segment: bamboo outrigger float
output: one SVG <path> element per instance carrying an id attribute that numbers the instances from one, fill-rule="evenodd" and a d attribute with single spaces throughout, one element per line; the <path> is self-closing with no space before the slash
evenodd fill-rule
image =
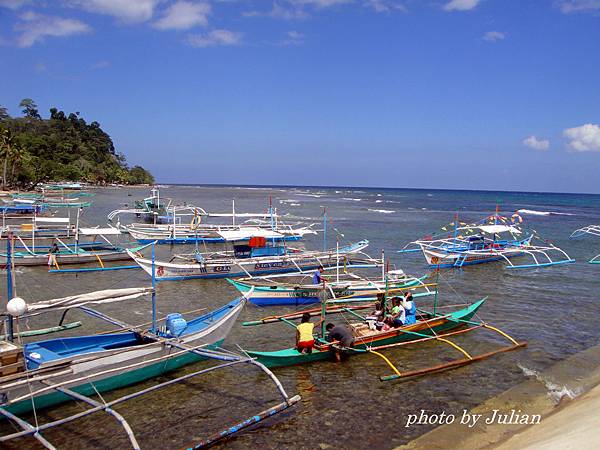
<path id="1" fill-rule="evenodd" d="M 211 444 L 288 408 L 300 400 L 299 396 L 290 397 L 274 374 L 262 364 L 247 356 L 229 351 L 220 347 L 246 302 L 246 297 L 239 298 L 213 311 L 187 321 L 179 314 L 170 314 L 162 326 L 157 322 L 154 280 L 150 288 L 132 288 L 103 291 L 28 305 L 20 298 L 13 298 L 7 305 L 10 341 L 13 337 L 12 328 L 13 318 L 32 312 L 77 308 L 120 328 L 115 332 L 34 342 L 22 346 L 6 342 L 0 348 L 0 416 L 13 422 L 20 430 L 0 437 L 0 443 L 30 435 L 45 447 L 51 449 L 56 448 L 42 436 L 41 432 L 98 412 L 105 412 L 114 417 L 123 428 L 133 449 L 140 448 L 131 426 L 113 407 L 123 402 L 211 371 L 241 364 L 248 364 L 263 371 L 275 385 L 282 398 L 280 403 L 194 445 L 196 449 Z M 132 326 L 89 307 L 88 305 L 135 299 L 152 295 L 152 320 L 150 329 Z M 217 361 L 218 365 L 202 369 L 110 401 L 94 398 L 97 394 L 127 386 L 162 375 L 187 365 L 206 359 Z M 86 410 L 45 424 L 31 424 L 19 416 L 25 413 L 72 400 L 76 400 L 90 407 Z"/>
<path id="2" fill-rule="evenodd" d="M 497 212 L 477 222 L 469 224 L 459 221 L 457 217 L 449 224 L 442 227 L 439 231 L 407 244 L 399 253 L 405 253 L 419 251 L 423 253 L 429 266 L 433 268 L 460 268 L 470 265 L 499 261 L 505 262 L 508 269 L 540 268 L 576 262 L 563 250 L 551 243 L 541 239 L 534 230 L 528 231 L 520 226 L 522 219 L 520 215 L 516 213 L 510 218 L 502 216 Z M 531 257 L 531 263 L 517 265 L 513 264 L 512 259 L 517 257 Z M 534 240 L 542 241 L 539 245 L 533 244 Z"/>
<path id="3" fill-rule="evenodd" d="M 582 237 L 588 235 L 600 237 L 600 225 L 590 225 L 583 227 L 576 230 L 570 235 L 570 238 L 577 238 Z M 600 253 L 589 260 L 588 262 L 592 264 L 600 264 Z"/>
<path id="4" fill-rule="evenodd" d="M 448 313 L 438 313 L 436 293 L 433 311 L 418 310 L 415 323 L 380 331 L 371 329 L 366 322 L 366 317 L 357 312 L 372 309 L 374 305 L 349 306 L 339 305 L 332 307 L 326 307 L 327 301 L 323 301 L 320 311 L 316 309 L 280 316 L 271 316 L 257 321 L 245 322 L 242 326 L 252 326 L 270 323 L 282 322 L 295 327 L 293 320 L 300 319 L 305 312 L 312 317 L 322 317 L 321 335 L 315 337 L 315 346 L 312 353 L 301 353 L 293 347 L 275 351 L 255 351 L 246 350 L 246 353 L 268 367 L 273 368 L 330 360 L 334 360 L 336 353 L 351 356 L 362 354 L 373 354 L 383 359 L 388 367 L 394 371 L 392 375 L 380 377 L 382 381 L 418 376 L 459 367 L 488 358 L 497 354 L 518 349 L 526 346 L 527 342 L 518 342 L 502 331 L 484 322 L 472 320 L 485 301 L 485 297 L 464 308 Z M 450 362 L 421 369 L 403 372 L 379 351 L 386 349 L 425 342 L 434 341 L 446 344 L 460 352 L 463 357 Z M 448 338 L 452 336 L 472 331 L 477 329 L 485 329 L 498 333 L 510 341 L 510 345 L 479 355 L 473 355 Z M 353 347 L 346 348 L 335 342 L 329 342 L 325 335 L 325 317 L 331 314 L 349 314 L 353 322 L 349 322 L 348 326 L 354 337 Z M 393 289 L 386 293 L 401 293 L 407 289 Z"/>

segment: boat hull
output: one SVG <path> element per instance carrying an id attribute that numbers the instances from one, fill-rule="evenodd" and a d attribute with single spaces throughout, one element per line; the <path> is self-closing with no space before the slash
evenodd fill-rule
<path id="1" fill-rule="evenodd" d="M 275 306 L 292 305 L 296 306 L 320 303 L 323 289 L 321 285 L 301 285 L 293 287 L 269 286 L 257 286 L 237 280 L 227 279 L 240 293 L 248 296 L 248 300 L 252 303 L 258 306 Z M 379 289 L 383 292 L 385 291 L 385 284 L 377 284 L 354 287 L 350 285 L 346 286 L 340 286 L 330 285 L 336 297 L 347 297 L 352 296 L 352 300 L 371 299 L 375 298 L 373 292 Z M 411 281 L 402 283 L 390 283 L 387 289 L 397 289 L 417 286 L 421 283 L 421 279 L 415 279 Z M 431 291 L 430 292 L 418 293 L 413 294 L 414 297 L 433 294 L 435 292 Z"/>
<path id="2" fill-rule="evenodd" d="M 504 257 L 498 255 L 482 254 L 471 254 L 467 255 L 459 253 L 450 253 L 428 250 L 423 247 L 423 253 L 429 266 L 436 268 L 438 267 L 443 268 L 459 267 L 492 262 L 509 259 L 523 255 L 523 252 L 517 251 L 509 251 L 503 252 Z"/>
<path id="3" fill-rule="evenodd" d="M 320 267 L 329 267 L 338 265 L 345 259 L 348 265 L 353 264 L 352 255 L 363 249 L 369 244 L 366 240 L 347 247 L 339 252 L 311 252 L 304 254 L 291 253 L 280 257 L 262 257 L 230 259 L 217 259 L 194 263 L 178 263 L 156 262 L 155 277 L 157 281 L 173 281 L 191 279 L 204 279 L 234 277 L 244 277 L 250 275 L 263 275 L 294 272 L 310 270 L 314 270 Z M 131 252 L 128 252 L 132 259 L 147 273 L 152 276 L 153 266 L 152 260 L 139 257 Z"/>
<path id="4" fill-rule="evenodd" d="M 49 387 L 40 381 L 33 381 L 37 373 L 44 375 L 53 373 L 45 371 L 54 366 L 57 374 L 50 378 L 52 384 L 67 383 L 65 387 L 84 395 L 93 395 L 97 392 L 106 392 L 153 378 L 203 359 L 200 355 L 175 348 L 159 341 L 144 345 L 98 351 L 84 352 L 68 359 L 62 365 L 60 360 L 43 363 L 36 369 L 27 371 L 30 382 L 6 389 L 0 384 L 0 396 L 3 400 L 1 406 L 14 414 L 24 414 L 32 409 L 32 398 L 20 399 L 27 396 L 28 392 Z M 176 342 L 192 347 L 213 348 L 221 345 L 233 326 L 245 303 L 245 299 L 238 299 L 214 311 L 189 322 L 190 331 L 182 334 Z M 34 397 L 36 410 L 72 400 L 69 396 L 58 391 L 50 389 Z M 34 347 L 25 349 L 27 359 L 31 360 L 31 350 L 42 351 Z"/>
<path id="5" fill-rule="evenodd" d="M 370 335 L 357 338 L 354 348 L 360 350 L 364 350 L 368 347 L 373 347 L 404 342 L 409 342 L 421 338 L 402 331 L 408 331 L 417 332 L 423 335 L 430 336 L 447 332 L 465 325 L 462 321 L 469 321 L 486 300 L 480 300 L 467 308 L 457 311 L 445 316 L 441 316 L 414 324 L 383 332 L 374 332 Z M 273 352 L 245 351 L 249 356 L 253 357 L 266 366 L 270 368 L 282 367 L 335 359 L 335 351 L 328 343 L 316 348 L 310 354 L 300 353 L 294 348 L 290 348 Z M 349 356 L 361 354 L 350 350 L 345 353 Z"/>

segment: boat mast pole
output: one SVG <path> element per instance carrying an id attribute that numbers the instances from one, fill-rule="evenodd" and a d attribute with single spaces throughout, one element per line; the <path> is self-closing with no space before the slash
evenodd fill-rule
<path id="1" fill-rule="evenodd" d="M 7 303 L 12 299 L 13 295 L 12 263 L 12 241 L 13 237 L 12 232 L 9 232 L 7 236 L 7 255 L 6 262 L 7 284 Z M 14 338 L 13 325 L 13 316 L 7 313 L 7 338 L 9 342 L 13 342 Z"/>
<path id="2" fill-rule="evenodd" d="M 323 280 L 322 283 L 323 288 L 322 292 L 321 311 L 321 335 L 325 340 L 326 326 L 325 320 L 326 314 L 326 291 L 325 280 Z"/>
<path id="3" fill-rule="evenodd" d="M 275 230 L 275 226 L 273 209 L 272 202 L 272 197 L 270 194 L 269 199 L 269 205 L 270 221 L 271 229 L 274 230 Z"/>
<path id="4" fill-rule="evenodd" d="M 339 284 L 339 241 L 336 240 L 336 280 Z"/>
<path id="5" fill-rule="evenodd" d="M 385 251 L 383 248 L 381 252 L 382 270 L 382 279 L 385 279 L 386 272 L 385 265 Z"/>
<path id="6" fill-rule="evenodd" d="M 152 305 L 152 327 L 151 332 L 156 334 L 157 330 L 157 325 L 156 302 L 156 275 L 155 252 L 155 245 L 153 242 L 152 247 Z"/>
<path id="7" fill-rule="evenodd" d="M 76 229 L 75 234 L 76 232 L 75 239 L 75 250 L 76 254 L 78 252 L 79 236 L 79 223 L 81 207 L 77 209 L 76 225 Z"/>
<path id="8" fill-rule="evenodd" d="M 326 252 L 327 250 L 327 212 L 326 207 L 324 207 L 323 216 L 324 235 L 323 244 L 323 251 Z"/>
<path id="9" fill-rule="evenodd" d="M 233 198 L 232 203 L 232 225 L 235 226 L 235 201 Z"/>
<path id="10" fill-rule="evenodd" d="M 439 277 L 440 267 L 438 263 L 438 266 L 436 270 L 436 280 L 434 300 L 433 310 L 433 314 L 435 317 L 436 313 L 438 300 L 439 280 Z"/>

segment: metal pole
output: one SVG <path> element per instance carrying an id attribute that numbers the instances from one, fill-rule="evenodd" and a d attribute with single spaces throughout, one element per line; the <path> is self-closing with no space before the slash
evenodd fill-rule
<path id="1" fill-rule="evenodd" d="M 336 240 L 336 280 L 339 284 L 339 241 Z"/>
<path id="2" fill-rule="evenodd" d="M 79 223 L 81 207 L 77 209 L 76 226 L 75 246 L 75 250 L 76 254 L 78 252 L 79 236 Z"/>
<path id="3" fill-rule="evenodd" d="M 439 276 L 440 268 L 438 264 L 438 267 L 436 271 L 436 279 L 435 294 L 434 298 L 433 315 L 435 316 L 436 314 L 438 298 L 439 282 Z"/>
<path id="4" fill-rule="evenodd" d="M 12 262 L 12 232 L 9 232 L 7 238 L 7 264 L 6 268 L 7 276 L 7 304 L 13 296 Z M 13 342 L 14 338 L 13 321 L 13 316 L 7 313 L 7 338 L 9 342 Z"/>
<path id="5" fill-rule="evenodd" d="M 155 245 L 153 242 L 152 247 L 152 330 L 153 334 L 157 332 L 157 321 L 156 300 L 156 275 L 155 252 Z"/>
<path id="6" fill-rule="evenodd" d="M 326 208 L 324 208 L 323 216 L 324 228 L 323 250 L 325 253 L 327 250 L 327 215 Z"/>

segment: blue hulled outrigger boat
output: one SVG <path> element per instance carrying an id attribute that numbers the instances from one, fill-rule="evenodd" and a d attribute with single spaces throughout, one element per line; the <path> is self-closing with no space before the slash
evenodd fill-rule
<path id="1" fill-rule="evenodd" d="M 275 384 L 282 398 L 282 402 L 194 445 L 200 447 L 232 434 L 283 410 L 299 401 L 299 396 L 289 397 L 277 379 L 266 367 L 250 358 L 220 348 L 246 302 L 246 297 L 240 297 L 215 310 L 187 320 L 179 313 L 169 314 L 162 322 L 156 317 L 155 288 L 151 287 L 106 290 L 27 305 L 21 298 L 13 298 L 9 303 L 5 315 L 9 331 L 9 341 L 0 341 L 0 416 L 10 420 L 22 430 L 0 437 L 0 442 L 30 435 L 47 448 L 54 448 L 40 432 L 100 411 L 110 414 L 123 426 L 133 448 L 139 448 L 135 435 L 126 420 L 111 408 L 116 404 L 210 371 L 242 363 L 253 365 L 266 373 Z M 88 314 L 117 326 L 118 330 L 112 333 L 52 339 L 18 345 L 11 341 L 13 317 L 28 317 L 49 310 L 68 310 L 76 307 Z M 149 329 L 132 326 L 91 308 L 89 304 L 101 304 L 141 298 L 148 295 L 152 296 L 152 323 Z M 156 377 L 204 359 L 216 360 L 221 364 L 199 370 L 110 401 L 96 400 L 96 395 Z M 70 400 L 76 400 L 89 406 L 88 410 L 49 423 L 32 425 L 19 416 L 33 410 L 50 407 Z"/>
<path id="2" fill-rule="evenodd" d="M 576 262 L 566 252 L 553 244 L 543 240 L 532 230 L 527 230 L 520 226 L 522 219 L 520 215 L 516 213 L 510 218 L 502 216 L 497 212 L 477 222 L 468 224 L 456 219 L 436 232 L 406 245 L 399 253 L 422 251 L 429 266 L 436 268 L 460 268 L 464 266 L 499 261 L 504 261 L 509 269 L 534 268 L 552 266 Z M 515 265 L 511 260 L 517 257 L 529 257 L 532 261 L 527 264 Z M 539 245 L 533 242 L 540 241 Z"/>

